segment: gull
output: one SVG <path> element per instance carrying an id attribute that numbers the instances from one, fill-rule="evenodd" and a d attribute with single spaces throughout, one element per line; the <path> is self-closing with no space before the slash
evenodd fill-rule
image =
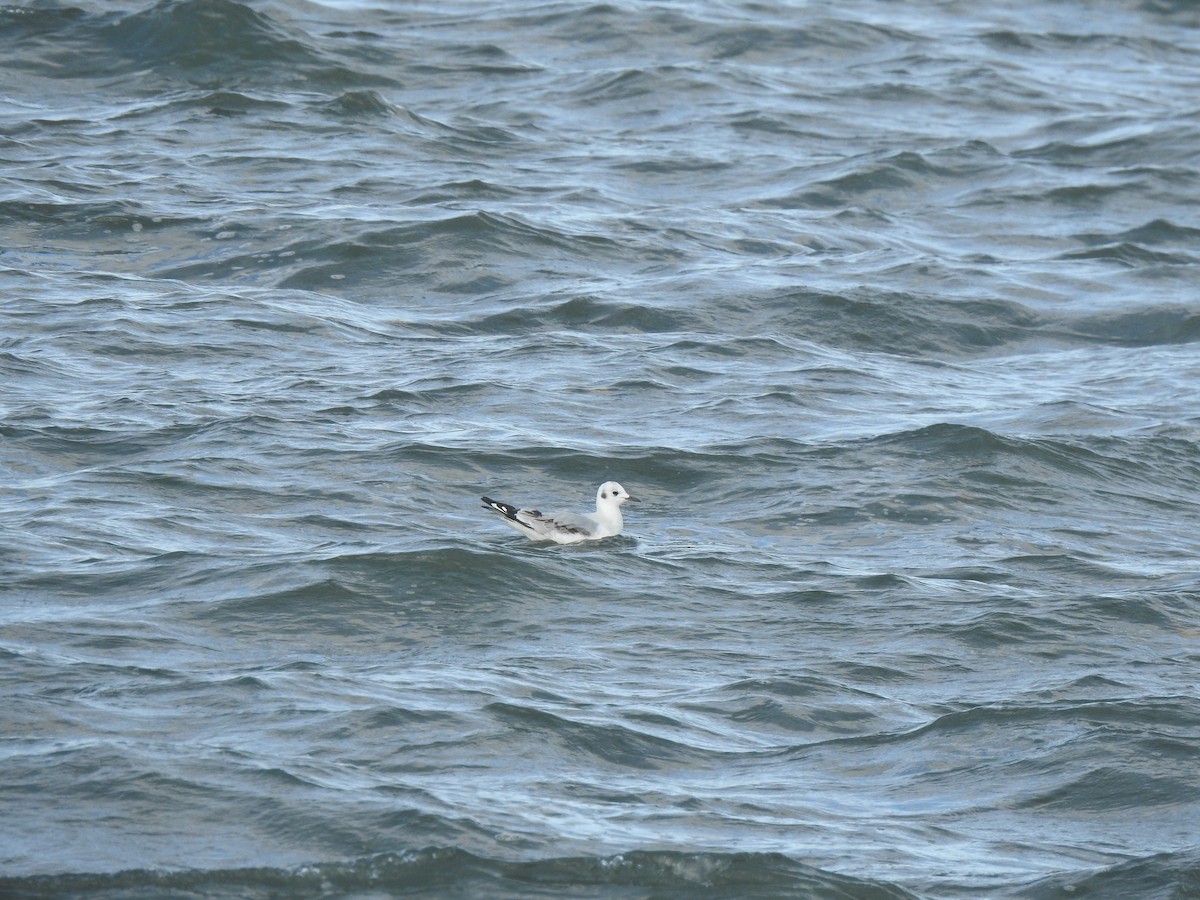
<path id="1" fill-rule="evenodd" d="M 618 482 L 608 480 L 597 489 L 595 513 L 579 514 L 565 513 L 545 514 L 535 509 L 520 509 L 485 496 L 481 497 L 484 507 L 500 514 L 507 525 L 534 541 L 551 541 L 561 544 L 569 544 L 609 537 L 622 533 L 623 522 L 620 506 L 628 500 L 638 502 Z"/>

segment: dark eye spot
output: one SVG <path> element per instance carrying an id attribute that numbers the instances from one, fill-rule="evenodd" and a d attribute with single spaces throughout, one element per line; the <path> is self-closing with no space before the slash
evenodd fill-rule
<path id="1" fill-rule="evenodd" d="M 607 499 L 608 494 L 604 492 L 603 491 L 601 495 L 602 499 Z"/>

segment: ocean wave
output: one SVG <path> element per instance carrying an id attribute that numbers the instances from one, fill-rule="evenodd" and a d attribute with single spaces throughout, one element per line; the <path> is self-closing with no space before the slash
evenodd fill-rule
<path id="1" fill-rule="evenodd" d="M 1161 346 L 1190 343 L 1200 340 L 1200 308 L 1178 305 L 1164 305 L 1145 309 L 1086 315 L 1062 324 L 1063 330 L 1088 339 L 1123 346 L 1138 347 Z"/>
<path id="2" fill-rule="evenodd" d="M 283 26 L 265 14 L 233 0 L 161 0 L 153 6 L 124 16 L 99 30 L 102 39 L 136 71 L 149 66 L 161 74 L 210 84 L 218 80 L 228 85 L 260 82 L 263 76 L 274 82 L 289 77 L 300 79 L 312 78 L 328 84 L 378 83 L 378 77 L 366 77 L 327 57 L 311 37 L 293 25 Z"/>
<path id="3" fill-rule="evenodd" d="M 585 894 L 600 898 L 626 896 L 631 892 L 685 892 L 692 896 L 776 897 L 795 894 L 819 900 L 852 896 L 866 900 L 900 900 L 915 896 L 895 885 L 826 872 L 778 854 L 635 851 L 616 855 L 516 861 L 484 857 L 449 847 L 431 847 L 337 862 L 310 863 L 292 868 L 256 868 L 178 872 L 131 870 L 109 874 L 80 874 L 0 879 L 0 888 L 22 894 L 92 896 L 117 900 L 146 895 L 263 898 L 284 894 L 297 897 L 351 897 L 365 892 L 406 893 L 436 892 L 441 897 L 472 897 L 484 895 L 502 900 Z"/>
<path id="4" fill-rule="evenodd" d="M 1038 881 L 1030 886 L 1010 892 L 1008 896 L 1025 900 L 1056 900 L 1066 895 L 1083 895 L 1107 898 L 1144 897 L 1184 898 L 1200 894 L 1200 849 L 1189 848 L 1184 850 L 1163 852 L 1128 860 L 1095 870 L 1055 875 Z"/>

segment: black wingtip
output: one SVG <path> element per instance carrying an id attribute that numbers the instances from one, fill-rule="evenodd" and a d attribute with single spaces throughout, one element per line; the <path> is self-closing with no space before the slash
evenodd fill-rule
<path id="1" fill-rule="evenodd" d="M 518 521 L 517 516 L 518 508 L 485 496 L 484 496 L 480 498 L 483 502 L 484 507 L 500 513 L 513 521 Z"/>
<path id="2" fill-rule="evenodd" d="M 517 507 L 497 501 L 485 496 L 480 498 L 483 502 L 483 508 L 489 509 L 499 513 L 511 521 L 531 531 L 535 530 L 527 523 L 522 521 L 517 517 L 520 511 Z M 534 516 L 541 515 L 536 511 L 528 511 Z"/>

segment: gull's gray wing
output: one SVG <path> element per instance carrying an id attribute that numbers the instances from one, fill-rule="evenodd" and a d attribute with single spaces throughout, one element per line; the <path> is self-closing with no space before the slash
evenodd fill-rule
<path id="1" fill-rule="evenodd" d="M 534 509 L 524 509 L 517 512 L 517 520 L 528 527 L 541 533 L 558 533 L 588 537 L 595 533 L 595 523 L 586 516 L 567 513 L 543 514 L 539 511 Z"/>

